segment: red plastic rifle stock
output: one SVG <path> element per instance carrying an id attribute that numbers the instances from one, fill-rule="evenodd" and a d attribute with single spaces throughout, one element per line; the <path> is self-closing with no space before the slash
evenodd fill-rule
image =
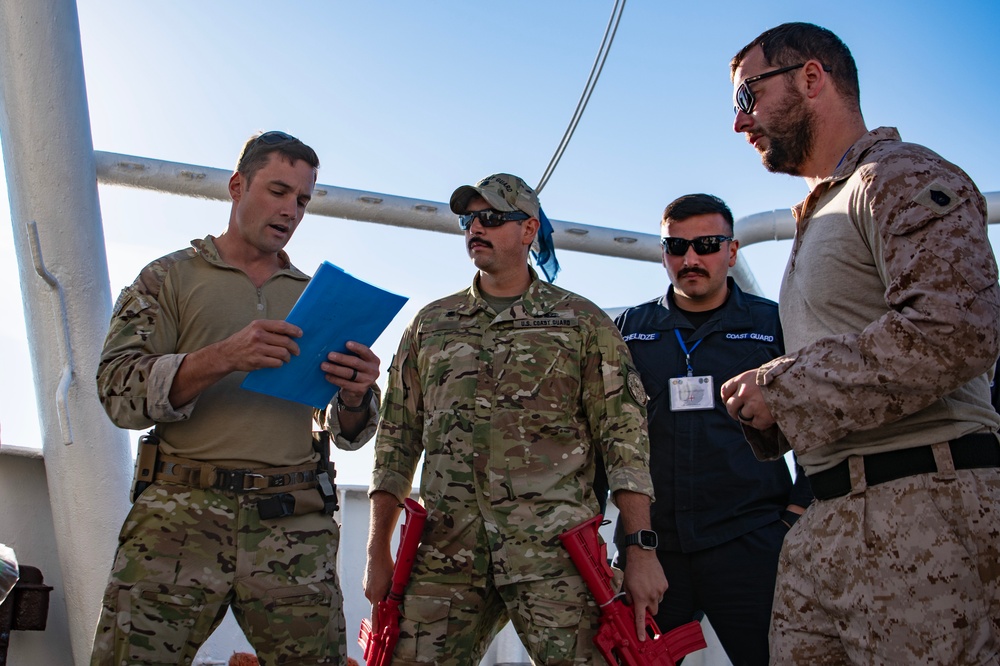
<path id="1" fill-rule="evenodd" d="M 386 598 L 378 603 L 378 626 L 373 629 L 369 619 L 362 619 L 358 642 L 364 650 L 364 659 L 367 666 L 389 666 L 399 635 L 399 608 L 403 600 L 403 593 L 409 580 L 427 516 L 426 509 L 412 499 L 408 498 L 404 501 L 405 519 L 400 536 L 390 590 Z"/>
<path id="2" fill-rule="evenodd" d="M 608 663 L 614 666 L 621 664 L 628 666 L 673 666 L 687 654 L 707 647 L 699 622 L 690 622 L 662 635 L 651 615 L 646 615 L 646 641 L 639 641 L 636 633 L 634 612 L 616 594 L 612 585 L 613 573 L 607 559 L 607 545 L 601 542 L 598 536 L 598 529 L 603 519 L 602 514 L 597 516 L 559 535 L 571 558 L 601 610 L 600 626 L 594 638 L 594 644 Z"/>

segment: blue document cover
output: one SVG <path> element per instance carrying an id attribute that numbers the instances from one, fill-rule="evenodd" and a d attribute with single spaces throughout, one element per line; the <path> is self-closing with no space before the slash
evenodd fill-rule
<path id="1" fill-rule="evenodd" d="M 243 388 L 322 409 L 328 405 L 339 388 L 327 382 L 320 365 L 331 351 L 347 353 L 346 342 L 351 340 L 371 346 L 409 299 L 381 289 L 352 276 L 330 262 L 323 262 L 293 307 L 286 320 L 302 329 L 304 334 L 296 340 L 301 352 L 279 368 L 262 368 L 249 373 L 242 384 Z"/>

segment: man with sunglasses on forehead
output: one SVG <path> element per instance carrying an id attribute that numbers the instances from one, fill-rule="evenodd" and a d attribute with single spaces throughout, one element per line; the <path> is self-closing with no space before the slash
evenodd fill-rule
<path id="1" fill-rule="evenodd" d="M 281 365 L 298 353 L 299 328 L 283 321 L 310 278 L 292 265 L 283 249 L 300 223 L 313 193 L 319 161 L 313 149 L 284 132 L 268 132 L 248 139 L 228 185 L 232 203 L 227 230 L 150 263 L 117 300 L 98 370 L 98 393 L 113 423 L 128 429 L 154 428 L 139 446 L 157 449 L 156 462 L 145 463 L 152 478 L 137 497 L 123 527 L 96 634 L 92 665 L 189 664 L 230 606 L 262 664 L 345 664 L 346 642 L 343 600 L 336 571 L 339 529 L 331 516 L 335 497 L 327 479 L 327 456 L 313 442 L 312 423 L 320 423 L 339 449 L 356 450 L 373 436 L 377 420 L 379 359 L 364 345 L 349 341 L 347 354 L 331 353 L 319 368 L 340 391 L 324 411 L 240 388 L 248 371 Z"/>
<path id="2" fill-rule="evenodd" d="M 832 32 L 811 24 L 791 23 L 766 31 L 741 50 L 731 62 L 736 108 L 735 131 L 745 134 L 770 171 L 803 176 L 811 192 L 795 209 L 796 234 L 780 291 L 780 313 L 788 354 L 731 379 L 721 389 L 731 416 L 741 421 L 757 456 L 768 460 L 793 449 L 809 477 L 816 501 L 784 540 L 769 640 L 774 664 L 1000 664 L 1000 448 L 997 437 L 1000 419 L 990 404 L 989 375 L 997 358 L 1000 293 L 997 267 L 986 231 L 984 198 L 964 171 L 923 146 L 902 142 L 895 128 L 867 129 L 860 109 L 857 69 L 849 50 Z"/>
<path id="3" fill-rule="evenodd" d="M 496 173 L 473 186 L 458 187 L 449 203 L 465 233 L 466 249 L 478 271 L 470 288 L 427 305 L 408 326 L 390 368 L 370 495 L 372 516 L 365 590 L 373 605 L 388 593 L 393 565 L 390 540 L 402 500 L 409 495 L 417 461 L 424 454 L 419 493 L 429 515 L 403 605 L 400 636 L 392 664 L 477 665 L 493 637 L 510 618 L 535 664 L 602 664 L 592 642 L 600 611 L 557 536 L 599 513 L 594 491 L 595 455 L 603 456 L 614 498 L 629 534 L 648 533 L 652 484 L 649 476 L 644 394 L 627 349 L 609 317 L 590 301 L 539 279 L 526 260 L 545 219 L 535 192 L 516 176 Z M 636 640 L 645 640 L 644 614 L 654 613 L 667 586 L 654 552 L 636 546 L 624 576 L 625 593 L 636 611 Z"/>
<path id="4" fill-rule="evenodd" d="M 785 534 L 812 499 L 804 473 L 797 476 L 794 485 L 784 460 L 759 463 L 746 445 L 740 426 L 730 418 L 716 388 L 734 373 L 759 366 L 784 352 L 776 303 L 744 292 L 727 273 L 736 264 L 739 242 L 733 238 L 733 215 L 720 198 L 706 194 L 689 194 L 672 201 L 665 209 L 661 221 L 662 259 L 670 283 L 664 296 L 626 310 L 615 321 L 628 345 L 649 399 L 648 410 L 651 473 L 658 502 L 652 505 L 652 526 L 659 539 L 656 553 L 670 585 L 655 619 L 661 631 L 668 631 L 691 621 L 699 611 L 707 615 L 733 665 L 768 665 L 767 635 L 779 552 Z M 625 562 L 631 555 L 624 542 L 625 529 L 617 525 L 616 542 Z"/>

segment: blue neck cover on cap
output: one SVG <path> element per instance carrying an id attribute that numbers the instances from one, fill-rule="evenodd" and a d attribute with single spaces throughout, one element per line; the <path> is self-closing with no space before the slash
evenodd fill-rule
<path id="1" fill-rule="evenodd" d="M 542 209 L 539 207 L 539 216 L 540 226 L 538 235 L 538 239 L 539 252 L 531 251 L 536 264 L 542 271 L 549 282 L 554 282 L 556 276 L 559 270 L 559 264 L 556 258 L 554 244 L 552 239 L 553 227 Z"/>

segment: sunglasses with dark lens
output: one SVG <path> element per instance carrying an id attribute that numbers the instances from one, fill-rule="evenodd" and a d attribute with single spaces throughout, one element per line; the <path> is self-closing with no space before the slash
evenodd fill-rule
<path id="1" fill-rule="evenodd" d="M 805 63 L 780 68 L 744 79 L 737 89 L 736 94 L 736 104 L 734 107 L 734 113 L 742 111 L 746 114 L 750 114 L 755 106 L 756 100 L 754 95 L 749 86 L 752 84 L 762 80 L 804 67 Z"/>
<path id="2" fill-rule="evenodd" d="M 736 94 L 736 104 L 734 107 L 734 114 L 741 111 L 749 115 L 754 109 L 756 102 L 756 98 L 749 86 L 764 79 L 782 74 L 804 67 L 806 63 L 794 65 L 780 68 L 744 79 L 737 89 Z M 823 70 L 828 73 L 832 71 L 830 68 L 824 65 Z"/>
<path id="3" fill-rule="evenodd" d="M 667 254 L 677 256 L 682 256 L 686 254 L 689 247 L 693 246 L 697 255 L 703 255 L 716 253 L 720 250 L 722 242 L 735 240 L 731 236 L 717 235 L 695 237 L 694 239 L 688 239 L 673 237 L 666 237 L 661 239 L 661 243 Z"/>
<path id="4" fill-rule="evenodd" d="M 462 230 L 468 230 L 471 226 L 474 220 L 478 218 L 482 226 L 488 228 L 500 226 L 509 221 L 521 221 L 529 219 L 532 216 L 520 211 L 504 212 L 488 209 L 464 214 L 459 216 L 459 225 Z"/>
<path id="5" fill-rule="evenodd" d="M 269 131 L 262 134 L 255 139 L 255 143 L 263 143 L 267 145 L 273 145 L 281 143 L 298 141 L 297 138 L 281 131 Z"/>

